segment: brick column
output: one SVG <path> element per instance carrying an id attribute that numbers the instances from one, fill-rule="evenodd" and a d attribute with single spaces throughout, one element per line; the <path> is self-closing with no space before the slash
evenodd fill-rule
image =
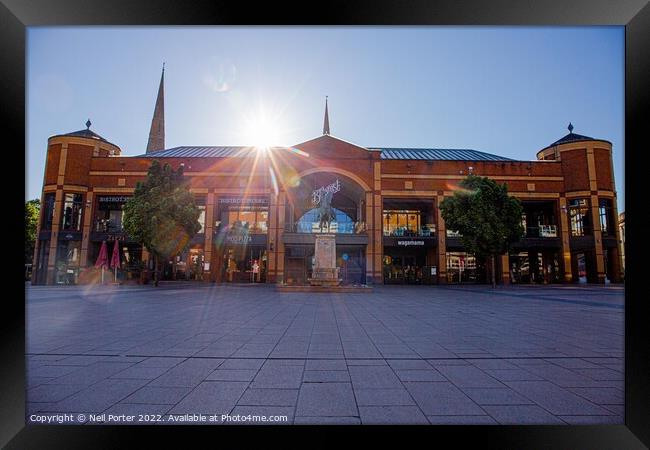
<path id="1" fill-rule="evenodd" d="M 442 201 L 443 201 L 444 197 L 441 191 L 439 191 L 436 200 L 435 208 L 437 221 L 436 226 L 437 247 L 438 261 L 438 282 L 441 284 L 447 284 L 446 261 L 446 227 L 439 206 Z"/>
<path id="2" fill-rule="evenodd" d="M 90 235 L 92 228 L 93 216 L 94 210 L 93 206 L 94 204 L 93 199 L 94 195 L 92 191 L 88 191 L 86 195 L 86 203 L 84 207 L 83 218 L 82 239 L 80 255 L 80 268 L 85 268 L 87 265 L 87 261 L 89 242 Z"/>
<path id="3" fill-rule="evenodd" d="M 210 265 L 209 270 L 204 270 L 202 275 L 203 281 L 209 281 L 213 278 L 210 273 L 214 273 L 215 269 L 212 265 L 213 232 L 214 228 L 214 224 L 215 196 L 213 192 L 209 192 L 206 198 L 205 213 L 204 240 L 204 262 L 208 262 Z"/>
<path id="4" fill-rule="evenodd" d="M 595 252 L 596 266 L 598 281 L 598 283 L 604 283 L 606 274 L 605 273 L 602 238 L 602 234 L 599 211 L 599 200 L 597 195 L 591 195 L 591 207 Z"/>
<path id="5" fill-rule="evenodd" d="M 570 232 L 569 227 L 569 223 L 567 215 L 568 212 L 567 207 L 567 202 L 565 197 L 561 196 L 559 200 L 560 212 L 559 211 L 561 240 L 561 249 L 563 261 L 564 273 L 564 282 L 572 282 L 573 278 L 571 262 L 571 257 L 569 235 Z"/>
<path id="6" fill-rule="evenodd" d="M 55 268 L 58 238 L 62 215 L 61 214 L 63 207 L 63 187 L 65 180 L 65 171 L 66 167 L 68 144 L 63 142 L 61 150 L 58 168 L 57 187 L 55 198 L 54 211 L 50 244 L 50 249 L 47 267 L 47 275 L 46 284 L 53 284 L 54 282 Z"/>
<path id="7" fill-rule="evenodd" d="M 374 266 L 375 244 L 380 245 L 374 241 L 373 236 L 374 225 L 373 214 L 373 196 L 372 192 L 368 191 L 365 194 L 365 205 L 366 209 L 365 213 L 366 221 L 366 231 L 368 238 L 368 243 L 366 249 L 366 284 L 374 284 L 376 280 L 374 278 Z"/>
<path id="8" fill-rule="evenodd" d="M 276 249 L 276 282 L 280 284 L 284 283 L 284 267 L 285 253 L 283 237 L 285 221 L 286 191 L 280 191 L 278 198 L 278 205 L 277 209 L 278 213 L 277 220 Z"/>
<path id="9" fill-rule="evenodd" d="M 61 212 L 63 208 L 63 189 L 57 189 L 55 196 L 54 211 L 52 223 L 52 227 L 49 255 L 47 266 L 47 273 L 46 284 L 54 284 L 55 267 L 58 238 L 60 227 L 61 218 L 62 218 Z"/>
<path id="10" fill-rule="evenodd" d="M 620 252 L 619 247 L 621 240 L 619 224 L 619 219 L 617 205 L 617 199 L 615 194 L 612 200 L 612 211 L 611 211 L 613 222 L 614 223 L 609 225 L 614 227 L 614 235 L 616 239 L 617 244 L 616 248 L 612 252 L 613 263 L 613 267 L 612 282 L 621 282 L 622 278 L 622 266 L 623 268 L 622 256 Z"/>
<path id="11" fill-rule="evenodd" d="M 269 212 L 268 241 L 267 281 L 267 283 L 276 283 L 277 279 L 277 255 L 278 233 L 278 197 L 273 192 L 270 196 Z"/>
<path id="12" fill-rule="evenodd" d="M 38 261 L 40 246 L 40 241 L 39 236 L 41 231 L 44 218 L 45 210 L 45 205 L 44 201 L 46 192 L 42 191 L 40 201 L 40 209 L 38 221 L 37 225 L 37 229 L 35 243 L 34 252 L 32 256 L 32 276 L 30 284 L 34 285 L 34 280 L 37 279 L 39 270 L 38 269 Z"/>
<path id="13" fill-rule="evenodd" d="M 382 198 L 380 193 L 375 193 L 373 196 L 373 209 L 372 232 L 368 239 L 373 239 L 373 276 L 372 283 L 379 284 L 383 283 L 383 232 L 382 225 L 383 207 Z"/>
<path id="14" fill-rule="evenodd" d="M 503 254 L 505 255 L 501 255 L 501 267 L 502 283 L 505 285 L 509 285 L 511 281 L 510 278 L 510 274 L 509 255 L 507 254 Z"/>

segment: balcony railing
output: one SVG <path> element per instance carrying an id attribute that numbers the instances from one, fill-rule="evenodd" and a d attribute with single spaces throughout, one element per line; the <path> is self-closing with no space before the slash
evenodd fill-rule
<path id="1" fill-rule="evenodd" d="M 435 225 L 430 225 L 424 226 L 418 229 L 411 229 L 404 227 L 400 227 L 388 230 L 384 228 L 383 235 L 389 237 L 434 237 L 435 233 Z"/>
<path id="2" fill-rule="evenodd" d="M 121 223 L 117 224 L 107 219 L 98 219 L 95 221 L 94 232 L 113 233 L 122 232 L 124 231 L 123 227 Z"/>
<path id="3" fill-rule="evenodd" d="M 557 225 L 539 225 L 536 227 L 527 227 L 526 232 L 526 237 L 558 237 L 557 230 Z"/>
<path id="4" fill-rule="evenodd" d="M 346 223 L 331 222 L 329 228 L 325 227 L 321 228 L 319 222 L 298 222 L 300 223 L 289 224 L 285 224 L 284 231 L 291 233 L 298 233 L 317 234 L 322 233 L 345 234 L 366 234 L 366 222 L 344 222 Z"/>

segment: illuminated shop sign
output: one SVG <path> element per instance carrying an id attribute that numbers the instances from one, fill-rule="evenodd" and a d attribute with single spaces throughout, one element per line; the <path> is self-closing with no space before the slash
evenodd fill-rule
<path id="1" fill-rule="evenodd" d="M 422 240 L 398 240 L 397 243 L 398 246 L 424 246 L 425 244 L 426 243 Z"/>
<path id="2" fill-rule="evenodd" d="M 124 203 L 128 201 L 130 197 L 124 196 L 98 196 L 98 201 L 102 203 Z"/>
<path id="3" fill-rule="evenodd" d="M 226 243 L 238 245 L 242 245 L 250 243 L 252 241 L 252 237 L 249 235 L 242 234 L 238 235 L 228 235 L 225 239 Z"/>
<path id="4" fill-rule="evenodd" d="M 245 198 L 238 197 L 234 198 L 220 198 L 219 201 L 220 204 L 243 205 L 268 205 L 269 201 L 268 198 L 264 198 L 260 197 L 256 198 Z"/>

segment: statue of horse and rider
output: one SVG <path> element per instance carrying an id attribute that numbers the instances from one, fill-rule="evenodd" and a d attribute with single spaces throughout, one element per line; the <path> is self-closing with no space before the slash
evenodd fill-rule
<path id="1" fill-rule="evenodd" d="M 319 226 L 321 232 L 323 232 L 324 227 L 329 233 L 331 221 L 335 221 L 336 217 L 334 210 L 331 205 L 332 202 L 333 192 L 327 191 L 320 196 L 320 204 L 318 208 Z"/>

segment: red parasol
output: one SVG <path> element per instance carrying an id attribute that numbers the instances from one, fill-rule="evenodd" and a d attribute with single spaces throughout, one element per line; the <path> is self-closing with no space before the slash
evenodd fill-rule
<path id="1" fill-rule="evenodd" d="M 100 250 L 99 255 L 96 261 L 95 266 L 96 268 L 103 267 L 102 268 L 107 266 L 108 264 L 107 249 L 106 241 L 103 241 Z"/>
<path id="2" fill-rule="evenodd" d="M 120 268 L 119 244 L 117 239 L 116 238 L 115 242 L 110 263 L 110 267 L 114 269 L 116 268 Z"/>
<path id="3" fill-rule="evenodd" d="M 100 250 L 99 255 L 95 264 L 95 267 L 101 267 L 102 270 L 101 275 L 101 282 L 103 285 L 104 281 L 104 270 L 107 265 L 108 265 L 107 248 L 106 241 L 103 241 Z"/>

